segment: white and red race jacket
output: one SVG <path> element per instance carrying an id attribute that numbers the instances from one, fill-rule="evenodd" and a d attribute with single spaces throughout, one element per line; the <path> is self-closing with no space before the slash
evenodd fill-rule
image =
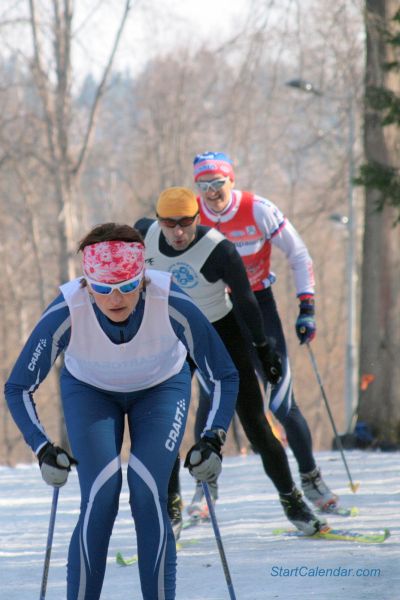
<path id="1" fill-rule="evenodd" d="M 269 200 L 248 192 L 233 190 L 231 200 L 227 207 L 221 213 L 216 213 L 209 209 L 202 198 L 198 199 L 201 220 L 201 224 L 218 229 L 228 239 L 235 245 L 243 260 L 253 291 L 258 291 L 269 287 L 276 279 L 275 274 L 270 270 L 271 252 L 271 245 L 278 247 L 286 256 L 293 272 L 297 296 L 305 294 L 314 294 L 315 284 L 312 259 L 302 239 L 295 229 L 276 206 Z"/>

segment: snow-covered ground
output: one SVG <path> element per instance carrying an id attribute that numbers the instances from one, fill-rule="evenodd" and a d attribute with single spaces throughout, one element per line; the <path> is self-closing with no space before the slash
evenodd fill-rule
<path id="1" fill-rule="evenodd" d="M 353 480 L 361 482 L 357 494 L 351 492 L 340 455 L 336 452 L 318 453 L 317 458 L 327 482 L 339 493 L 344 506 L 358 506 L 358 517 L 329 517 L 331 525 L 363 532 L 388 527 L 392 536 L 381 545 L 369 545 L 356 543 L 279 537 L 273 535 L 273 528 L 287 525 L 274 488 L 263 472 L 259 456 L 225 457 L 216 512 L 237 600 L 308 600 L 312 598 L 320 600 L 396 600 L 400 598 L 400 454 L 352 451 L 346 454 Z M 6 600 L 36 600 L 39 596 L 52 492 L 42 481 L 38 468 L 34 466 L 0 467 L 0 597 Z M 229 594 L 211 524 L 207 523 L 183 532 L 182 539 L 195 539 L 196 543 L 185 547 L 178 555 L 177 600 L 229 600 Z M 111 542 L 102 600 L 141 600 L 137 566 L 121 567 L 115 563 L 115 554 L 119 550 L 128 557 L 135 553 L 135 531 L 129 511 L 127 490 L 124 486 L 118 516 Z M 74 472 L 60 494 L 46 600 L 65 600 L 65 567 L 68 542 L 77 517 L 79 498 L 76 474 Z M 184 501 L 189 501 L 193 491 L 193 479 L 182 469 L 182 482 Z M 299 475 L 291 456 L 290 461 L 296 481 Z"/>

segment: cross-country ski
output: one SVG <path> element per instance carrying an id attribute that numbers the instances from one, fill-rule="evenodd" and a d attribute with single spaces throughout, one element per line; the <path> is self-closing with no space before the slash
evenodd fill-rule
<path id="1" fill-rule="evenodd" d="M 317 539 L 341 541 L 346 541 L 367 544 L 376 544 L 383 543 L 390 535 L 389 529 L 385 529 L 380 531 L 368 531 L 364 532 L 345 529 L 339 529 L 328 527 L 308 536 L 297 530 L 286 528 L 278 528 L 273 531 L 274 535 L 286 537 L 294 537 L 308 539 Z"/>

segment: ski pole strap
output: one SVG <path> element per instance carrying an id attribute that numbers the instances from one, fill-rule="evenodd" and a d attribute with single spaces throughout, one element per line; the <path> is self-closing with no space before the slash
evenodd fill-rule
<path id="1" fill-rule="evenodd" d="M 46 549 L 42 580 L 39 600 L 45 600 L 48 576 L 52 546 L 55 523 L 57 508 L 59 489 L 55 487 L 53 490 L 53 494 L 48 533 Z"/>
<path id="2" fill-rule="evenodd" d="M 213 504 L 207 482 L 202 481 L 202 485 L 204 493 L 207 503 L 212 524 L 218 548 L 224 573 L 230 597 L 231 600 L 236 600 L 236 598 L 230 573 L 219 529 Z"/>

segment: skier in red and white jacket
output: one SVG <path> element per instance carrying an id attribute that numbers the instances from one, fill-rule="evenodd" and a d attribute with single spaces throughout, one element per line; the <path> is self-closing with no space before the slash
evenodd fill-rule
<path id="1" fill-rule="evenodd" d="M 323 480 L 313 455 L 311 432 L 294 398 L 290 366 L 283 329 L 271 287 L 277 277 L 271 270 L 271 251 L 274 246 L 285 254 L 292 271 L 299 305 L 299 314 L 296 321 L 296 332 L 301 344 L 312 342 L 316 332 L 314 294 L 315 285 L 312 260 L 306 246 L 295 228 L 274 203 L 253 193 L 235 189 L 235 176 L 231 159 L 225 154 L 217 152 L 207 152 L 194 157 L 194 180 L 199 193 L 198 201 L 201 219 L 201 224 L 216 228 L 234 243 L 244 262 L 248 277 L 264 317 L 264 331 L 267 338 L 273 342 L 282 359 L 283 375 L 279 383 L 271 390 L 270 409 L 285 428 L 287 438 L 298 464 L 303 490 L 307 498 L 322 510 L 331 511 L 339 500 Z M 258 372 L 262 377 L 262 370 L 258 368 Z M 258 358 L 254 355 L 255 364 Z"/>

